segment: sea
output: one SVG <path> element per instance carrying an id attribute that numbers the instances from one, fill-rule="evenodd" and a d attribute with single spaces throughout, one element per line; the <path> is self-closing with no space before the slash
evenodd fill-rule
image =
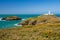
<path id="1" fill-rule="evenodd" d="M 28 19 L 27 18 L 39 16 L 41 14 L 0 14 L 0 29 L 7 28 L 11 28 L 17 26 L 14 24 L 17 24 L 24 20 Z M 1 18 L 8 17 L 9 16 L 18 16 L 18 17 L 23 19 L 21 20 L 13 20 L 11 21 L 1 20 Z"/>
<path id="2" fill-rule="evenodd" d="M 28 18 L 32 17 L 36 17 L 42 14 L 0 14 L 0 29 L 7 28 L 11 28 L 17 26 L 14 24 L 17 24 L 24 20 L 26 20 Z M 21 20 L 13 20 L 11 21 L 1 20 L 1 18 L 8 17 L 9 16 L 18 16 L 18 17 L 23 19 Z M 60 14 L 54 14 L 59 17 L 60 17 Z"/>

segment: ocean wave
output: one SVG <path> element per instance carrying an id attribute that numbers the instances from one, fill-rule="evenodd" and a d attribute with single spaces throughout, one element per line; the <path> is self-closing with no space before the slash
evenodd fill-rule
<path id="1" fill-rule="evenodd" d="M 0 21 L 5 21 L 7 20 L 2 20 L 2 18 L 0 18 Z"/>
<path id="2" fill-rule="evenodd" d="M 1 18 L 0 18 L 1 21 L 3 19 Z"/>
<path id="3" fill-rule="evenodd" d="M 21 19 L 24 20 L 26 19 Z"/>
<path id="4" fill-rule="evenodd" d="M 16 26 L 21 26 L 23 25 L 13 24 Z"/>

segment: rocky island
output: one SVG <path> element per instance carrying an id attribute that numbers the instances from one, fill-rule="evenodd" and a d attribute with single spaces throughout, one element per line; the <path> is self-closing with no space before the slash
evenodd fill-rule
<path id="1" fill-rule="evenodd" d="M 16 16 L 10 16 L 2 18 L 2 20 L 20 20 L 22 19 Z"/>
<path id="2" fill-rule="evenodd" d="M 60 40 L 60 18 L 54 15 L 53 15 L 47 14 L 49 15 L 42 15 L 35 17 L 29 18 L 19 23 L 18 25 L 22 25 L 22 27 L 14 28 L 4 29 L 0 29 L 0 40 Z"/>

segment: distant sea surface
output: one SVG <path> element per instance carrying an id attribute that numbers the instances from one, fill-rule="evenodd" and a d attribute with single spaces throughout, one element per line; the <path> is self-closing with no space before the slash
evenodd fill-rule
<path id="1" fill-rule="evenodd" d="M 11 28 L 15 26 L 14 24 L 20 23 L 22 20 L 20 20 L 8 21 L 0 20 L 0 29 L 5 28 Z M 6 17 L 9 16 L 17 16 L 23 19 L 30 18 L 31 17 L 35 17 L 40 15 L 42 14 L 20 14 L 16 15 L 16 14 L 11 15 L 7 14 L 3 15 L 5 14 L 0 14 L 0 18 Z M 60 14 L 54 14 L 59 17 L 60 17 Z"/>

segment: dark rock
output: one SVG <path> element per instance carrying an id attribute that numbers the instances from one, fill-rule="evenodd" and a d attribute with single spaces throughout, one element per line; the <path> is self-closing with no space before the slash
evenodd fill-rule
<path id="1" fill-rule="evenodd" d="M 37 22 L 37 20 L 36 20 L 32 22 L 31 25 L 35 25 Z"/>
<path id="2" fill-rule="evenodd" d="M 22 19 L 16 16 L 10 16 L 2 18 L 2 20 L 20 20 Z"/>
<path id="3" fill-rule="evenodd" d="M 2 20 L 6 20 L 6 18 L 2 18 Z"/>
<path id="4" fill-rule="evenodd" d="M 29 24 L 29 20 L 26 20 L 22 22 L 17 25 L 28 25 Z"/>

